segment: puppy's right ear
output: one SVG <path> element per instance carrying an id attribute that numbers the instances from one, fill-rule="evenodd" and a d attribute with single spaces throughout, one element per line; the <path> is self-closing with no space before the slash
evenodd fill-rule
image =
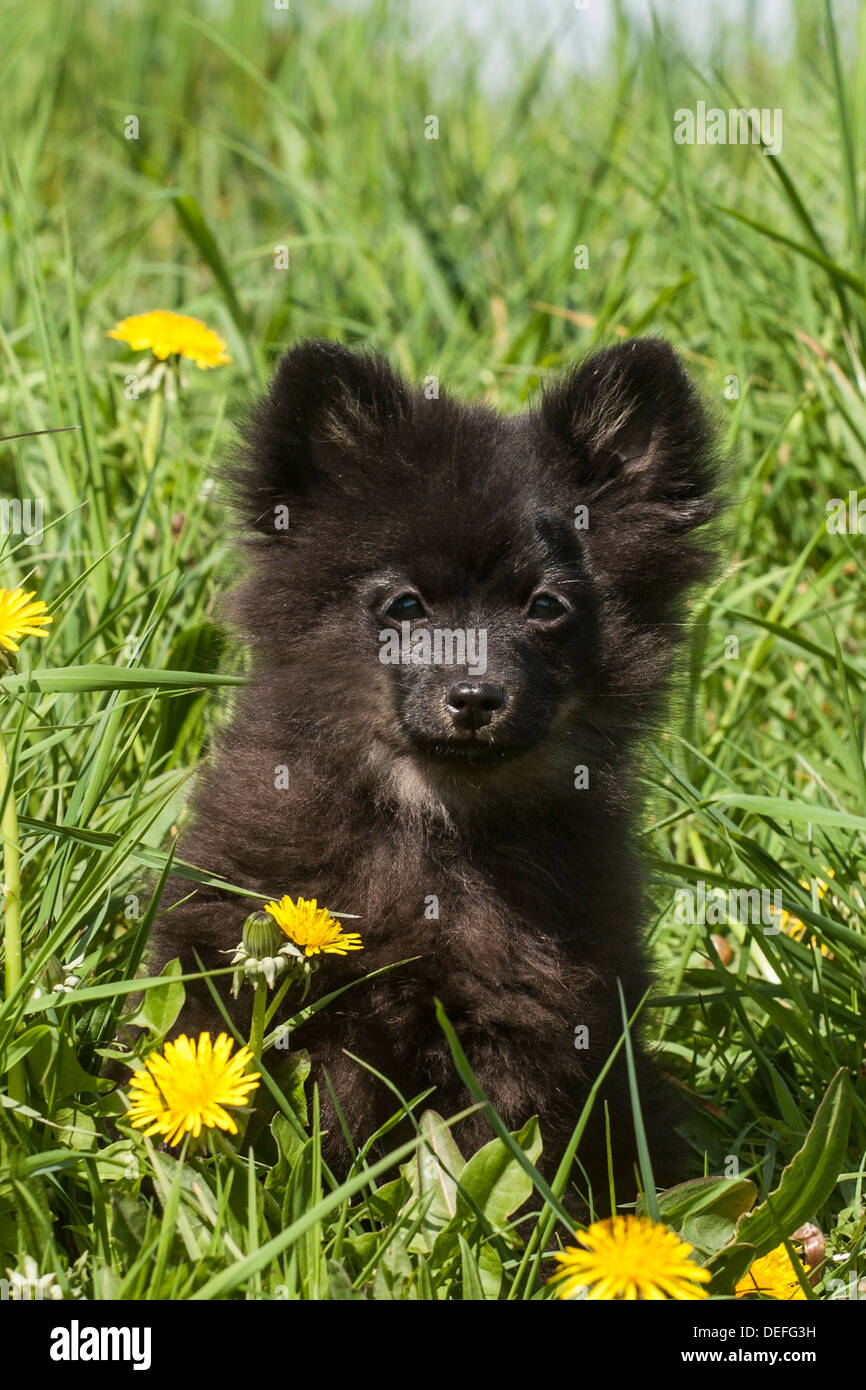
<path id="1" fill-rule="evenodd" d="M 283 356 L 267 393 L 254 405 L 242 429 L 245 456 L 239 470 L 245 512 L 251 503 L 262 517 L 282 501 L 299 500 L 327 481 L 350 487 L 354 464 L 363 471 L 363 462 L 411 410 L 412 391 L 384 358 L 369 351 L 355 352 L 333 341 L 312 339 L 298 344 Z"/>

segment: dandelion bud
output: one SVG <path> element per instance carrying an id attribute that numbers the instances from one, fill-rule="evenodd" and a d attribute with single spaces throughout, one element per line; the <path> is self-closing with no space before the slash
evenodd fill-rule
<path id="1" fill-rule="evenodd" d="M 284 975 L 292 968 L 302 967 L 303 959 L 301 952 L 295 944 L 287 941 L 276 922 L 266 914 L 257 912 L 248 916 L 243 929 L 243 938 L 235 950 L 231 963 L 235 968 L 232 991 L 236 998 L 245 977 L 255 983 L 263 979 L 269 989 L 273 987 L 277 979 Z"/>
<path id="2" fill-rule="evenodd" d="M 247 917 L 243 930 L 243 947 L 248 956 L 260 959 L 275 956 L 284 944 L 285 939 L 279 927 L 269 915 L 263 912 L 256 912 Z"/>

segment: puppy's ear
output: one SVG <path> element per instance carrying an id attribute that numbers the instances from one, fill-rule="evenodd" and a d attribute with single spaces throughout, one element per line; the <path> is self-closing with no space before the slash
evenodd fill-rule
<path id="1" fill-rule="evenodd" d="M 242 429 L 244 456 L 237 472 L 243 492 L 244 510 L 251 504 L 265 512 L 277 502 L 301 499 L 327 479 L 340 483 L 351 460 L 361 460 L 409 413 L 413 393 L 382 357 L 369 352 L 355 352 L 328 340 L 307 340 L 294 347 L 282 358 L 267 393 L 252 408 Z"/>
<path id="2" fill-rule="evenodd" d="M 637 602 L 652 607 L 654 598 L 671 599 L 677 592 L 707 572 L 713 560 L 707 545 L 687 535 L 707 522 L 717 513 L 715 432 L 694 389 L 673 350 L 660 339 L 636 339 L 598 353 L 545 391 L 541 409 L 542 427 L 556 436 L 566 461 L 576 505 L 586 509 L 576 524 L 586 523 L 585 539 L 592 567 L 614 587 L 631 592 Z"/>

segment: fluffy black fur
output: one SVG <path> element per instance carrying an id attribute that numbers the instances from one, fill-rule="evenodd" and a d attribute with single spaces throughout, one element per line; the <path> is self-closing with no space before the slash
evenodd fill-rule
<path id="1" fill-rule="evenodd" d="M 636 741 L 656 717 L 683 624 L 682 595 L 709 570 L 706 524 L 714 512 L 713 432 L 675 353 L 661 340 L 636 340 L 601 352 L 552 383 L 534 409 L 513 419 L 409 386 L 383 359 L 319 340 L 301 343 L 283 358 L 269 391 L 250 415 L 236 481 L 251 577 L 235 597 L 234 616 L 252 650 L 252 679 L 194 796 L 194 825 L 180 843 L 181 857 L 258 893 L 309 897 L 334 910 L 357 914 L 365 951 L 329 961 L 315 978 L 321 992 L 398 960 L 418 959 L 347 991 L 300 1030 L 295 1039 L 330 1076 L 355 1139 L 364 1141 L 396 1110 L 393 1094 L 345 1054 L 354 1053 L 390 1078 L 407 1098 L 435 1086 L 428 1104 L 449 1116 L 469 1103 L 433 1013 L 440 998 L 486 1095 L 511 1128 L 539 1114 L 549 1162 L 566 1143 L 591 1084 L 622 1033 L 617 980 L 633 1009 L 651 980 L 640 931 L 646 908 L 634 841 Z M 379 633 L 405 612 L 416 627 L 486 628 L 489 682 L 500 685 L 505 703 L 478 729 L 455 725 L 448 692 L 466 669 L 381 663 Z M 225 966 L 253 901 L 199 887 L 191 900 L 162 914 L 152 943 L 151 970 L 178 956 L 185 968 Z M 670 1090 L 639 1047 L 641 1097 L 657 1164 L 675 1170 Z M 633 1128 L 625 1067 L 617 1064 L 605 1085 L 620 1181 L 632 1176 Z M 603 1192 L 606 1174 L 601 1103 L 578 1156 Z M 177 1031 L 221 1026 L 205 986 L 191 989 Z M 339 1125 L 328 1111 L 326 1156 L 338 1171 L 347 1161 Z M 491 1137 L 480 1114 L 458 1127 L 457 1140 L 468 1150 Z M 275 507 L 290 506 L 289 531 L 275 529 Z M 279 766 L 289 767 L 289 789 L 274 788 Z M 589 1049 L 575 1048 L 577 1026 L 588 1027 Z M 588 768 L 589 788 L 574 787 L 578 767 Z M 574 525 L 584 505 L 589 529 Z"/>

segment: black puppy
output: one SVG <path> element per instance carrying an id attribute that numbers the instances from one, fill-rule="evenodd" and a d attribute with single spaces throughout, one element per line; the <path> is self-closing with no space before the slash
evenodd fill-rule
<path id="1" fill-rule="evenodd" d="M 380 358 L 321 341 L 303 342 L 284 357 L 269 391 L 250 414 L 237 481 L 250 578 L 237 597 L 234 616 L 253 652 L 251 681 L 194 798 L 194 828 L 180 843 L 181 857 L 259 893 L 317 898 L 319 905 L 357 915 L 364 951 L 332 962 L 315 977 L 322 992 L 396 961 L 418 958 L 350 989 L 301 1029 L 296 1039 L 329 1074 L 356 1142 L 366 1140 L 398 1108 L 390 1091 L 345 1054 L 352 1051 L 388 1077 L 406 1097 L 435 1086 L 427 1103 L 448 1117 L 469 1104 L 433 1010 L 440 999 L 482 1087 L 509 1128 L 539 1114 L 548 1162 L 562 1150 L 595 1078 L 622 1034 L 618 980 L 632 1011 L 650 983 L 641 930 L 645 909 L 633 834 L 637 739 L 656 717 L 682 623 L 682 595 L 711 565 L 705 526 L 715 512 L 712 430 L 674 352 L 660 340 L 636 340 L 601 352 L 551 385 L 535 409 L 513 418 L 409 386 Z M 190 901 L 160 916 L 150 969 L 178 955 L 185 969 L 224 966 L 254 901 L 200 887 Z M 657 1166 L 671 1176 L 673 1146 L 669 1089 L 637 1046 L 641 1101 Z M 634 1134 L 625 1064 L 620 1059 L 605 1082 L 617 1173 L 630 1181 Z M 606 1180 L 602 1102 L 578 1155 L 603 1196 Z M 221 1026 L 209 993 L 192 987 L 176 1032 Z M 339 1171 L 347 1162 L 340 1126 L 329 1113 L 325 1156 Z M 467 1151 L 492 1136 L 479 1114 L 455 1131 Z"/>

